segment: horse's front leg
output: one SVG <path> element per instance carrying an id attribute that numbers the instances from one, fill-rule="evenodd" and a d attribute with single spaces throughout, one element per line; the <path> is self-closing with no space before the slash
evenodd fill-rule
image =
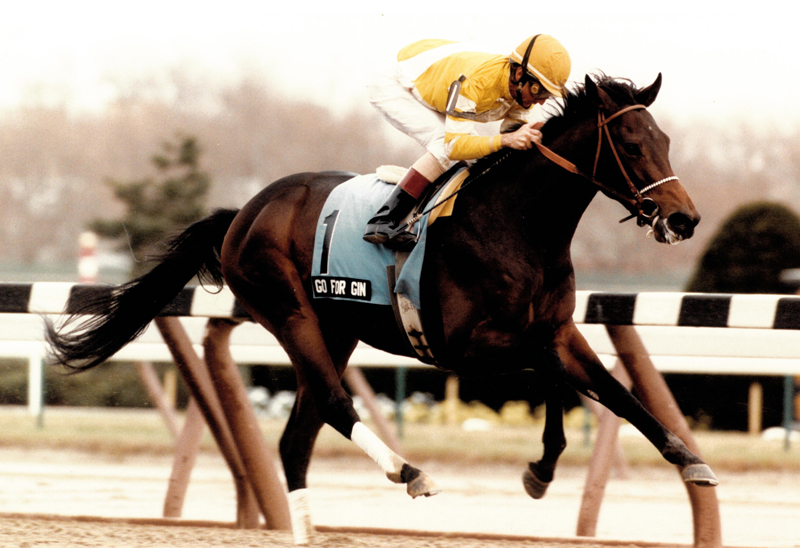
<path id="1" fill-rule="evenodd" d="M 542 498 L 553 479 L 557 461 L 566 446 L 566 441 L 563 425 L 563 393 L 565 374 L 565 367 L 555 350 L 549 349 L 544 352 L 542 357 L 536 361 L 535 368 L 540 374 L 546 385 L 547 394 L 545 400 L 546 409 L 545 424 L 542 440 L 544 446 L 543 457 L 537 462 L 530 462 L 523 475 L 523 482 L 526 492 L 535 499 Z"/>
<path id="2" fill-rule="evenodd" d="M 557 341 L 559 353 L 566 367 L 567 381 L 580 392 L 601 403 L 618 416 L 627 420 L 637 428 L 659 451 L 667 461 L 678 466 L 685 482 L 701 485 L 717 485 L 718 481 L 709 466 L 687 448 L 683 441 L 665 427 L 622 385 L 612 377 L 574 324 L 571 322 L 559 330 Z"/>

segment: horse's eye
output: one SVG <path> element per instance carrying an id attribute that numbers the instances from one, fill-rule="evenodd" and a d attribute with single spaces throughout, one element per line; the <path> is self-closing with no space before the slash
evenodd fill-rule
<path id="1" fill-rule="evenodd" d="M 635 143 L 623 143 L 623 150 L 628 156 L 635 157 L 641 156 L 641 151 L 639 145 Z"/>

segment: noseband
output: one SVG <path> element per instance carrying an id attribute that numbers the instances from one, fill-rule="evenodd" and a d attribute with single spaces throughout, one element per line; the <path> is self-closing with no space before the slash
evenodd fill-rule
<path id="1" fill-rule="evenodd" d="M 625 107 L 608 117 L 603 110 L 598 111 L 598 141 L 594 164 L 591 176 L 580 171 L 575 165 L 540 143 L 536 143 L 541 153 L 547 158 L 566 170 L 582 176 L 625 205 L 633 213 L 619 222 L 623 222 L 636 217 L 639 225 L 643 226 L 647 224 L 658 215 L 659 208 L 655 201 L 642 195 L 668 181 L 678 180 L 677 176 L 666 177 L 641 189 L 637 188 L 633 183 L 624 166 L 614 145 L 608 125 L 609 122 L 622 115 L 633 110 L 646 109 L 645 105 L 637 104 Z M 604 140 L 607 141 L 619 168 L 623 175 L 633 196 L 631 197 L 626 196 L 595 179 Z"/>

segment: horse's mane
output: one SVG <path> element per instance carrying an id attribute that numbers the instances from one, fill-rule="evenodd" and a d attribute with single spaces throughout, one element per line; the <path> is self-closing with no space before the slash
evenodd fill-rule
<path id="1" fill-rule="evenodd" d="M 587 94 L 584 83 L 576 83 L 565 95 L 561 100 L 553 102 L 546 113 L 548 117 L 542 130 L 545 136 L 559 135 L 582 120 L 593 119 L 597 116 L 597 106 Z M 635 95 L 638 89 L 633 82 L 627 79 L 611 77 L 601 72 L 590 75 L 597 85 L 607 92 L 612 99 L 622 106 L 632 105 L 636 103 Z M 479 173 L 509 153 L 514 154 L 521 151 L 510 151 L 506 149 L 502 149 L 477 161 L 472 168 L 473 173 Z M 519 125 L 508 128 L 513 132 Z"/>
<path id="2" fill-rule="evenodd" d="M 580 120 L 596 117 L 597 111 L 597 106 L 588 96 L 584 83 L 575 85 L 565 96 L 561 101 L 555 102 L 547 113 L 549 117 L 546 122 L 542 132 L 553 133 L 560 133 Z M 597 85 L 602 88 L 618 105 L 623 106 L 631 105 L 636 103 L 635 96 L 638 90 L 634 83 L 627 79 L 611 77 L 599 72 L 591 76 Z"/>

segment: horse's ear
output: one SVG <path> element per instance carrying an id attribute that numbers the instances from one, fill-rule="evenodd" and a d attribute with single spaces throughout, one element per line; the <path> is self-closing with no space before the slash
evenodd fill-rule
<path id="1" fill-rule="evenodd" d="M 585 88 L 587 95 L 594 103 L 598 108 L 604 108 L 609 111 L 615 110 L 616 105 L 607 93 L 594 82 L 588 74 L 585 76 Z"/>
<path id="2" fill-rule="evenodd" d="M 638 103 L 649 107 L 655 100 L 659 92 L 662 82 L 662 74 L 659 73 L 654 83 L 647 87 L 640 90 L 636 93 L 636 98 Z"/>

